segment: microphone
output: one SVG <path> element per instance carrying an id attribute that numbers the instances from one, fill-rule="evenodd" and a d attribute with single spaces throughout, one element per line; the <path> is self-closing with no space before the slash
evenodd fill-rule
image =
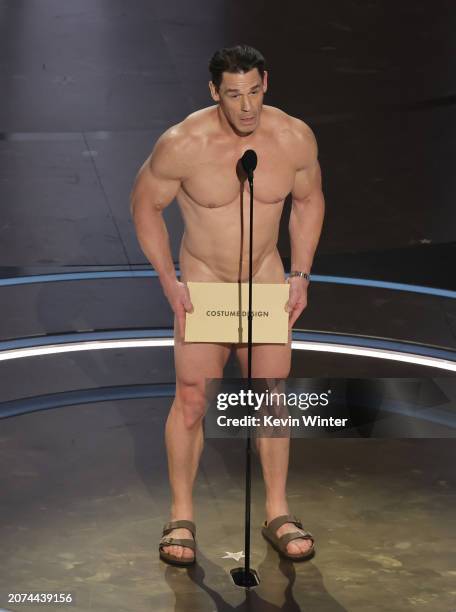
<path id="1" fill-rule="evenodd" d="M 241 159 L 241 164 L 250 182 L 252 182 L 253 178 L 253 172 L 256 168 L 257 164 L 257 156 L 254 150 L 249 149 L 245 151 Z"/>

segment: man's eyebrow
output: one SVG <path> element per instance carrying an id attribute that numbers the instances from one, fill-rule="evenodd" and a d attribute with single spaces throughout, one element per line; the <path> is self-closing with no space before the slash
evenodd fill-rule
<path id="1" fill-rule="evenodd" d="M 230 88 L 225 90 L 227 94 L 228 93 L 238 93 L 241 91 L 237 89 Z M 251 90 L 261 86 L 261 84 L 257 84 L 253 86 L 249 89 Z"/>

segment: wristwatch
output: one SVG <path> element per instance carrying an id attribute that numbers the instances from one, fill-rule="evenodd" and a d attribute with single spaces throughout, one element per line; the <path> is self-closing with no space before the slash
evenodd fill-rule
<path id="1" fill-rule="evenodd" d="M 310 278 L 309 274 L 301 271 L 291 271 L 289 275 L 289 277 L 296 277 L 296 276 L 304 278 L 310 282 Z"/>

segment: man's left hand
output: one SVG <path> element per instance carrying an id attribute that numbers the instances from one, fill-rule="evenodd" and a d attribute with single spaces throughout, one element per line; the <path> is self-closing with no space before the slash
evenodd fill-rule
<path id="1" fill-rule="evenodd" d="M 309 283 L 307 279 L 300 277 L 293 277 L 286 279 L 290 286 L 289 298 L 284 309 L 289 313 L 289 321 L 288 326 L 290 330 L 307 305 L 307 290 Z"/>

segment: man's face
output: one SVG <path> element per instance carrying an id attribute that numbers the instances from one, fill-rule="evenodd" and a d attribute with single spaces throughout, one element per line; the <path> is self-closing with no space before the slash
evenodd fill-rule
<path id="1" fill-rule="evenodd" d="M 264 94 L 267 89 L 267 72 L 264 73 L 263 82 L 257 68 L 255 68 L 245 73 L 233 73 L 223 72 L 222 79 L 218 92 L 213 83 L 209 83 L 211 94 L 214 100 L 219 103 L 221 109 L 228 121 L 236 132 L 245 135 L 254 131 L 258 124 L 262 108 Z"/>

